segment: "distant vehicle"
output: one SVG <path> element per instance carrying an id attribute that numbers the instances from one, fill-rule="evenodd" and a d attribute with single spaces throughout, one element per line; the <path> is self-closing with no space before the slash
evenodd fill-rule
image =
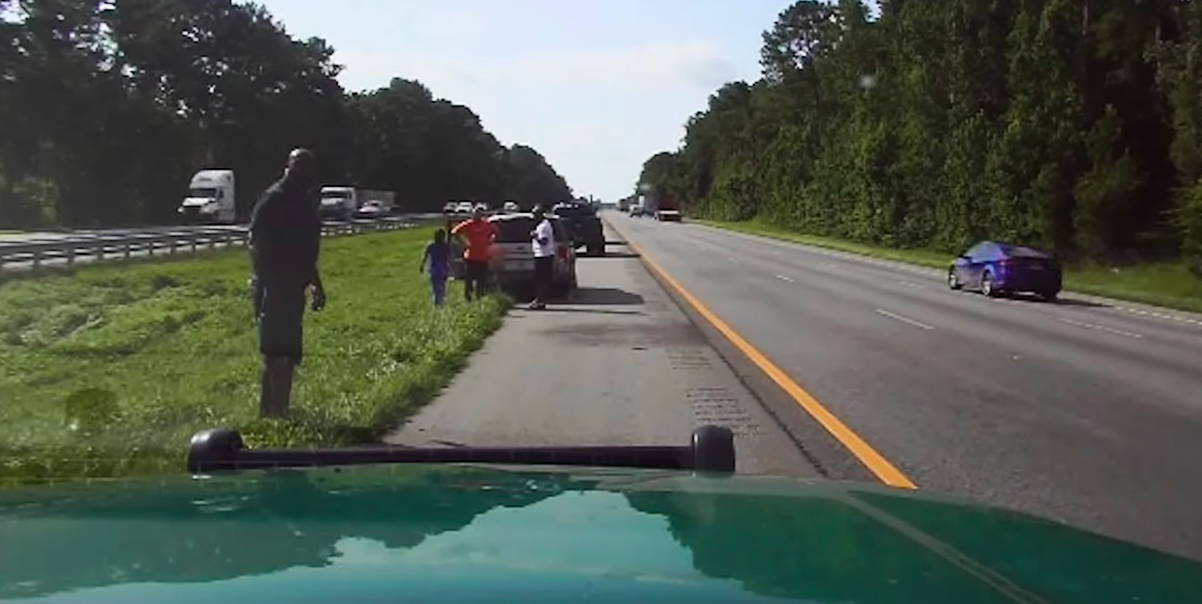
<path id="1" fill-rule="evenodd" d="M 493 248 L 493 269 L 497 282 L 504 288 L 516 285 L 525 286 L 532 285 L 534 278 L 534 260 L 530 233 L 537 226 L 531 213 L 511 213 L 491 216 L 488 220 L 499 229 Z M 568 232 L 560 217 L 548 214 L 552 224 L 557 244 L 556 257 L 553 272 L 553 295 L 558 298 L 566 298 L 577 288 L 576 253 Z"/>
<path id="2" fill-rule="evenodd" d="M 444 214 L 453 214 L 457 211 L 458 203 L 454 201 L 450 201 L 444 204 L 443 211 Z"/>
<path id="3" fill-rule="evenodd" d="M 336 219 L 347 220 L 351 219 L 357 209 L 354 188 L 341 186 L 327 186 L 320 189 L 320 211 L 323 219 Z"/>
<path id="4" fill-rule="evenodd" d="M 479 211 L 487 213 L 490 209 L 487 203 L 479 202 L 474 205 L 473 210 L 475 211 Z"/>
<path id="5" fill-rule="evenodd" d="M 355 216 L 359 218 L 371 219 L 374 218 L 381 218 L 389 215 L 391 210 L 381 201 L 372 200 L 365 203 L 356 211 Z"/>
<path id="6" fill-rule="evenodd" d="M 670 196 L 665 196 L 660 197 L 657 201 L 657 206 L 655 212 L 656 219 L 660 221 L 669 221 L 682 222 L 682 215 L 678 201 Z"/>
<path id="7" fill-rule="evenodd" d="M 398 211 L 398 207 L 395 200 L 396 193 L 392 191 L 380 190 L 356 189 L 357 203 L 360 208 L 367 203 L 374 203 L 382 209 L 384 215 L 389 215 Z"/>
<path id="8" fill-rule="evenodd" d="M 474 205 L 469 201 L 460 201 L 456 206 L 455 214 L 462 214 L 467 215 L 473 213 Z"/>
<path id="9" fill-rule="evenodd" d="M 950 289 L 957 290 L 965 287 L 973 288 L 990 297 L 995 297 L 1014 292 L 1032 292 L 1049 301 L 1057 299 L 1062 287 L 1062 270 L 1059 262 L 1049 253 L 1030 247 L 990 241 L 984 241 L 969 249 L 954 260 L 949 269 L 948 282 Z"/>
<path id="10" fill-rule="evenodd" d="M 188 194 L 178 210 L 184 224 L 234 224 L 236 220 L 235 187 L 234 171 L 230 170 L 201 170 L 194 175 L 190 182 Z"/>
<path id="11" fill-rule="evenodd" d="M 516 202 L 512 201 L 508 201 L 503 204 L 503 211 L 508 212 L 519 212 L 520 210 L 519 206 Z"/>
<path id="12" fill-rule="evenodd" d="M 605 238 L 601 221 L 592 205 L 587 203 L 577 203 L 569 202 L 554 205 L 551 212 L 566 222 L 571 235 L 576 243 L 577 248 L 583 246 L 588 256 L 603 256 L 605 252 Z"/>
<path id="13" fill-rule="evenodd" d="M 395 193 L 390 191 L 360 189 L 348 186 L 326 186 L 321 188 L 320 196 L 321 212 L 323 219 L 331 219 L 348 220 L 356 216 L 360 207 L 368 201 L 375 201 L 385 207 L 385 214 L 390 213 L 394 204 Z"/>
<path id="14" fill-rule="evenodd" d="M 631 204 L 630 208 L 629 213 L 631 217 L 642 217 L 647 215 L 647 211 L 645 207 L 640 203 Z"/>

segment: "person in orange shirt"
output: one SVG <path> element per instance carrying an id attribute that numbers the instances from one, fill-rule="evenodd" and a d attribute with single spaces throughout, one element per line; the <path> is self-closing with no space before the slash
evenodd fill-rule
<path id="1" fill-rule="evenodd" d="M 477 298 L 485 293 L 491 256 L 491 248 L 497 233 L 496 227 L 485 218 L 483 209 L 476 207 L 472 218 L 457 225 L 451 230 L 452 234 L 465 241 L 466 247 L 464 254 L 465 266 L 465 281 L 464 290 L 466 299 L 470 301 L 475 297 Z"/>

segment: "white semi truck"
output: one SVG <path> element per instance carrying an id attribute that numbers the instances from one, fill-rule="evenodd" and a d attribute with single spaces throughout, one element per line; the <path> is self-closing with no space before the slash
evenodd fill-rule
<path id="1" fill-rule="evenodd" d="M 353 219 L 362 206 L 368 202 L 373 202 L 373 206 L 383 207 L 386 213 L 392 213 L 395 205 L 395 193 L 391 191 L 360 189 L 349 186 L 326 186 L 321 188 L 320 196 L 321 212 L 322 217 L 343 220 Z"/>
<path id="2" fill-rule="evenodd" d="M 178 210 L 183 222 L 187 224 L 234 224 L 236 220 L 235 189 L 235 179 L 233 170 L 200 170 L 191 178 L 188 194 Z"/>

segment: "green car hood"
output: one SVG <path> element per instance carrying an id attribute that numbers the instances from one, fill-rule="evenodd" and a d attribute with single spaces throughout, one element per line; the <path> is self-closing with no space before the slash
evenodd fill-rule
<path id="1" fill-rule="evenodd" d="M 1177 603 L 1202 601 L 1202 565 L 1025 515 L 880 487 L 745 477 L 705 477 L 685 473 L 460 466 L 381 466 L 104 483 L 0 492 L 0 600 L 40 602 L 185 603 L 531 602 L 757 602 L 788 601 L 858 603 Z"/>

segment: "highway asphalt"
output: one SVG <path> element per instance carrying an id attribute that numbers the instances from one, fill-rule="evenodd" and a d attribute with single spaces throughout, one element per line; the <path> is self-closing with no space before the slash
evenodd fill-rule
<path id="1" fill-rule="evenodd" d="M 974 293 L 949 291 L 941 273 L 691 224 L 662 223 L 609 212 L 605 218 L 643 254 L 741 336 L 920 489 L 959 494 L 993 505 L 1016 509 L 1196 559 L 1202 559 L 1202 333 L 1199 317 L 1066 294 L 1060 304 L 1014 299 L 989 299 Z M 710 328 L 708 334 L 824 475 L 834 479 L 877 480 L 866 464 L 734 346 Z"/>

